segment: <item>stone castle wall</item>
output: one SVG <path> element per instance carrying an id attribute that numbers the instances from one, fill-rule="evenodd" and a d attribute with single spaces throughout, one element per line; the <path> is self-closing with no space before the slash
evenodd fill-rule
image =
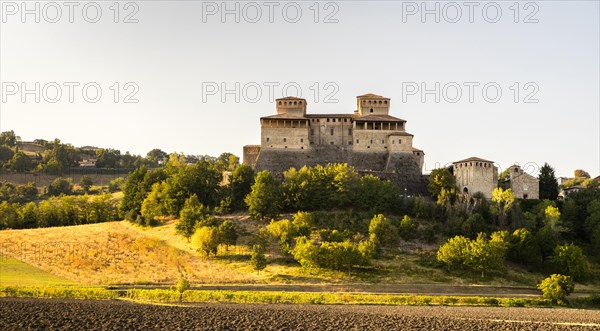
<path id="1" fill-rule="evenodd" d="M 255 171 L 267 170 L 281 177 L 283 173 L 292 167 L 299 169 L 304 166 L 314 166 L 318 164 L 325 165 L 329 163 L 346 163 L 354 167 L 361 174 L 372 174 L 384 179 L 388 179 L 395 183 L 401 190 L 406 189 L 406 193 L 411 195 L 427 193 L 427 185 L 426 176 L 421 175 L 420 157 L 411 153 L 390 153 L 386 151 L 371 151 L 365 152 L 349 150 L 338 146 L 330 146 L 326 147 L 313 147 L 309 150 L 261 149 L 257 159 Z"/>

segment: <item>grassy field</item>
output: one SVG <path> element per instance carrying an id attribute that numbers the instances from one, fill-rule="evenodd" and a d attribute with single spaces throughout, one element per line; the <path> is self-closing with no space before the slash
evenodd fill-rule
<path id="1" fill-rule="evenodd" d="M 120 284 L 172 284 L 183 275 L 194 283 L 246 283 L 256 281 L 253 275 L 239 272 L 215 262 L 206 260 L 192 252 L 182 250 L 170 245 L 159 239 L 144 234 L 124 222 L 109 222 L 105 223 L 65 227 L 44 228 L 23 230 L 8 230 L 2 231 L 1 241 L 3 253 L 56 276 L 82 284 L 93 285 Z"/>
<path id="2" fill-rule="evenodd" d="M 0 256 L 0 286 L 7 286 L 48 285 L 75 285 L 76 283 L 67 279 L 59 277 L 11 257 L 7 256 Z"/>

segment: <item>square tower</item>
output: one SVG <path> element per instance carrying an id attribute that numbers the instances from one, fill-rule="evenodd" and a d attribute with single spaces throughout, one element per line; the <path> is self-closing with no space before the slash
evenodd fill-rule
<path id="1" fill-rule="evenodd" d="M 390 99 L 379 95 L 371 94 L 364 94 L 366 95 L 357 96 L 357 112 L 359 116 L 378 115 L 389 115 Z"/>

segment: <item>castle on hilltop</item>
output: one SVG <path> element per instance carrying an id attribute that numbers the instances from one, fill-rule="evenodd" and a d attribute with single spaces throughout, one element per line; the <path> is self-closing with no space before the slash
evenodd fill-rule
<path id="1" fill-rule="evenodd" d="M 313 166 L 318 164 L 337 163 L 347 163 L 361 172 L 371 172 L 404 184 L 405 189 L 413 191 L 423 191 L 423 180 L 422 171 L 424 160 L 424 151 L 413 147 L 413 135 L 405 131 L 406 121 L 402 119 L 389 115 L 390 99 L 385 97 L 373 94 L 357 96 L 357 108 L 353 113 L 333 114 L 307 114 L 307 103 L 305 99 L 293 97 L 276 99 L 277 114 L 260 118 L 261 128 L 261 144 L 244 146 L 243 162 L 258 171 L 265 170 L 280 174 L 292 167 Z"/>

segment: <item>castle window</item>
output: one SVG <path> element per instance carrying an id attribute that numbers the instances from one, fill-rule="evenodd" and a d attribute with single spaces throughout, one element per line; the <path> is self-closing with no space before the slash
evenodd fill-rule
<path id="1" fill-rule="evenodd" d="M 334 135 L 334 128 L 331 128 L 330 130 L 330 134 L 333 135 Z"/>
<path id="2" fill-rule="evenodd" d="M 292 104 L 296 105 L 297 103 L 297 101 L 293 101 L 295 102 Z"/>
<path id="3" fill-rule="evenodd" d="M 332 141 L 330 141 L 330 145 L 333 145 L 335 143 Z"/>
<path id="4" fill-rule="evenodd" d="M 280 105 L 282 105 L 282 102 L 280 101 L 277 103 Z"/>
<path id="5" fill-rule="evenodd" d="M 283 147 L 287 149 L 288 147 L 287 146 Z"/>
<path id="6" fill-rule="evenodd" d="M 266 142 L 269 142 L 270 140 L 270 138 L 268 136 L 266 139 Z"/>
<path id="7" fill-rule="evenodd" d="M 392 144 L 396 143 L 395 142 L 395 140 L 391 140 Z"/>
<path id="8" fill-rule="evenodd" d="M 377 103 L 381 104 L 383 102 L 381 100 Z"/>
<path id="9" fill-rule="evenodd" d="M 389 102 L 386 100 L 385 99 L 384 104 L 387 104 Z"/>
<path id="10" fill-rule="evenodd" d="M 373 108 L 371 108 L 370 111 L 370 113 L 373 113 Z"/>
<path id="11" fill-rule="evenodd" d="M 311 128 L 310 130 L 310 134 L 313 135 L 314 135 L 314 129 Z"/>
<path id="12" fill-rule="evenodd" d="M 348 141 L 348 145 L 352 145 L 352 141 Z"/>
<path id="13" fill-rule="evenodd" d="M 300 142 L 303 143 L 304 141 L 303 137 L 302 139 L 301 137 Z"/>
<path id="14" fill-rule="evenodd" d="M 330 120 L 331 119 L 327 118 L 327 122 L 330 122 Z"/>
<path id="15" fill-rule="evenodd" d="M 344 122 L 347 122 L 347 118 L 344 118 Z"/>
<path id="16" fill-rule="evenodd" d="M 356 139 L 356 144 L 359 144 L 359 139 Z"/>
<path id="17" fill-rule="evenodd" d="M 349 128 L 348 131 L 348 135 L 352 135 L 352 128 Z"/>
<path id="18" fill-rule="evenodd" d="M 398 141 L 400 145 L 402 142 L 402 140 L 400 139 Z"/>
<path id="19" fill-rule="evenodd" d="M 385 144 L 385 140 L 383 138 L 381 141 L 382 144 Z"/>
<path id="20" fill-rule="evenodd" d="M 373 144 L 373 140 L 371 138 L 370 143 L 371 144 Z"/>
<path id="21" fill-rule="evenodd" d="M 318 122 L 320 122 L 320 119 L 315 120 Z"/>
<path id="22" fill-rule="evenodd" d="M 287 140 L 287 138 L 283 138 L 283 142 L 286 142 Z"/>

